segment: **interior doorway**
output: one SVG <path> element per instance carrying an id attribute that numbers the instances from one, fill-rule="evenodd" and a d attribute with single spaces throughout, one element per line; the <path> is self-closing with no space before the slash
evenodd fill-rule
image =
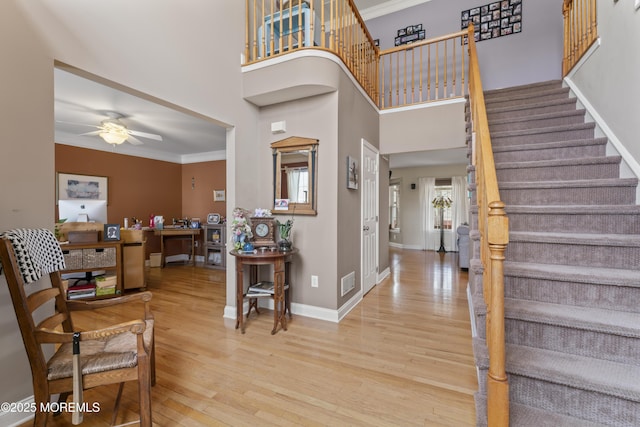
<path id="1" fill-rule="evenodd" d="M 378 226 L 378 217 L 379 202 L 378 189 L 379 181 L 378 177 L 379 169 L 379 151 L 364 139 L 362 139 L 361 176 L 362 189 L 361 199 L 362 236 L 361 251 L 362 255 L 361 270 L 363 296 L 376 285 L 378 269 L 378 235 L 379 231 Z"/>

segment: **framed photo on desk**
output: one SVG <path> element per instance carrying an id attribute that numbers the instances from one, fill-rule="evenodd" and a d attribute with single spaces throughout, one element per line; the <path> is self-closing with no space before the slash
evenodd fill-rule
<path id="1" fill-rule="evenodd" d="M 220 220 L 220 214 L 214 213 L 209 213 L 207 216 L 207 224 L 219 224 Z"/>
<path id="2" fill-rule="evenodd" d="M 119 224 L 104 224 L 103 236 L 103 240 L 106 241 L 119 241 L 120 239 L 120 228 Z"/>

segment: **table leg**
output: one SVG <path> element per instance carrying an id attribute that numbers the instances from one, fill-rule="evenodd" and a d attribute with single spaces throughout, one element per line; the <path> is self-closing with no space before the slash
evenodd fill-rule
<path id="1" fill-rule="evenodd" d="M 282 324 L 282 329 L 286 331 L 287 329 L 287 322 L 285 314 L 284 295 L 284 284 L 285 278 L 284 263 L 284 259 L 278 259 L 274 265 L 274 326 L 271 335 L 275 334 L 277 331 L 278 323 Z"/>
<path id="2" fill-rule="evenodd" d="M 165 259 L 164 240 L 164 236 L 161 235 L 160 237 L 161 245 L 161 268 L 164 268 L 165 264 Z"/>
<path id="3" fill-rule="evenodd" d="M 237 329 L 240 327 L 242 333 L 245 333 L 243 318 L 244 318 L 243 311 L 243 264 L 241 259 L 237 259 L 236 262 L 236 313 L 236 324 L 235 328 Z"/>

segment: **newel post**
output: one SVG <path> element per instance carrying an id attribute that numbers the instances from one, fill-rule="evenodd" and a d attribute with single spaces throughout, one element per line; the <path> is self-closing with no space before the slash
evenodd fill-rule
<path id="1" fill-rule="evenodd" d="M 488 425 L 494 427 L 509 427 L 509 387 L 506 374 L 505 359 L 504 293 L 504 253 L 509 241 L 508 218 L 504 209 L 505 205 L 502 201 L 494 201 L 489 204 L 488 223 L 488 236 L 491 264 L 491 313 L 490 332 L 488 333 L 489 367 L 487 382 L 488 406 L 487 410 L 488 418 Z"/>

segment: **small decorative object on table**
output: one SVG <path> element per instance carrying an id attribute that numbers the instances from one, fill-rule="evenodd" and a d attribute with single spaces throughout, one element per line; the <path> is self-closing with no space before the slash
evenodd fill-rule
<path id="1" fill-rule="evenodd" d="M 280 236 L 280 240 L 278 242 L 278 247 L 281 252 L 289 252 L 292 248 L 292 244 L 290 240 L 290 235 L 293 224 L 293 219 L 290 219 L 283 223 L 279 222 L 281 221 L 276 220 L 276 224 L 277 224 Z"/>
<path id="2" fill-rule="evenodd" d="M 249 224 L 248 216 L 249 212 L 242 208 L 236 207 L 233 212 L 233 218 L 231 224 L 231 240 L 236 251 L 242 251 L 244 245 L 245 239 L 250 238 L 253 236 L 250 223 Z"/>
<path id="3" fill-rule="evenodd" d="M 274 219 L 271 215 L 271 210 L 258 208 L 254 210 L 254 214 L 250 219 L 253 237 L 254 246 L 258 248 L 268 248 L 276 246 L 275 225 Z"/>

